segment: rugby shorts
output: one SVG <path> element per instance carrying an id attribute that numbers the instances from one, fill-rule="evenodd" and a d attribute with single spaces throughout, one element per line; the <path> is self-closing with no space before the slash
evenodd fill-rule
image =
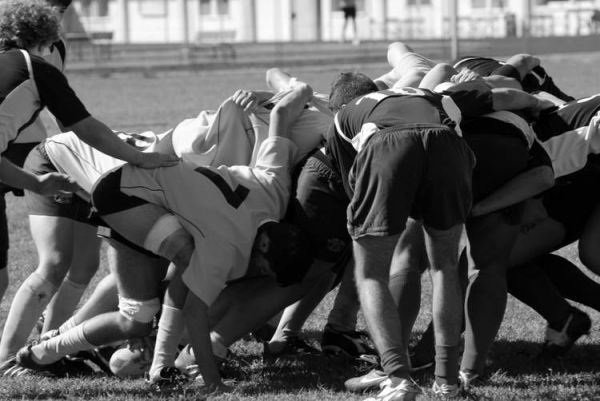
<path id="1" fill-rule="evenodd" d="M 565 245 L 575 241 L 580 237 L 591 215 L 600 204 L 600 168 L 589 163 L 583 169 L 559 179 L 554 187 L 549 190 L 544 194 L 543 203 L 547 211 L 549 217 L 559 222 L 565 227 L 566 233 L 566 238 Z"/>
<path id="2" fill-rule="evenodd" d="M 386 236 L 400 234 L 404 229 L 408 216 L 422 221 L 427 226 L 441 230 L 449 229 L 457 224 L 464 223 L 470 210 L 472 202 L 472 171 L 474 164 L 474 157 L 466 142 L 452 129 L 444 125 L 434 124 L 405 124 L 385 129 L 373 135 L 357 155 L 349 175 L 349 183 L 354 195 L 347 209 L 348 229 L 353 240 L 365 236 Z"/>
<path id="3" fill-rule="evenodd" d="M 297 180 L 296 196 L 291 199 L 285 220 L 297 225 L 307 233 L 312 242 L 312 246 L 315 251 L 315 257 L 326 262 L 337 262 L 333 269 L 335 273 L 341 273 L 348 260 L 346 256 L 350 243 L 350 238 L 346 226 L 346 209 L 349 201 L 343 187 L 342 178 L 332 166 L 329 158 L 320 151 L 316 151 L 305 161 Z"/>
<path id="4" fill-rule="evenodd" d="M 100 224 L 100 220 L 92 214 L 91 204 L 87 201 L 78 196 L 73 194 L 67 195 L 42 195 L 32 191 L 25 190 L 25 200 L 29 215 L 35 215 L 61 217 L 96 226 Z M 57 172 L 56 168 L 47 155 L 44 144 L 41 143 L 30 152 L 25 161 L 24 169 L 37 175 Z"/>

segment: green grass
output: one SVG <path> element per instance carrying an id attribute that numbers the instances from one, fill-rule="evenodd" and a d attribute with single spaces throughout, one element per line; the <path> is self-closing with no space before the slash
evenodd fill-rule
<path id="1" fill-rule="evenodd" d="M 510 297 L 505 318 L 491 356 L 490 381 L 472 392 L 476 400 L 600 400 L 600 378 L 598 359 L 600 352 L 600 336 L 596 330 L 577 344 L 562 364 L 547 365 L 533 360 L 533 356 L 539 351 L 545 325 L 542 318 Z M 108 79 L 76 76 L 72 80 L 72 84 L 92 113 L 116 129 L 139 131 L 151 129 L 158 131 L 169 128 L 184 118 L 194 116 L 202 109 L 214 108 L 237 88 L 259 89 L 265 87 L 263 70 L 235 71 L 179 74 L 145 78 L 140 75 L 115 76 Z M 238 357 L 227 365 L 228 373 L 238 381 L 234 394 L 218 396 L 217 400 L 259 400 L 264 401 L 309 400 L 362 400 L 364 396 L 344 392 L 343 381 L 358 372 L 346 362 L 319 357 L 265 367 L 261 360 L 261 346 L 255 343 L 241 341 L 232 348 Z M 152 397 L 142 380 L 120 380 L 102 377 L 91 379 L 53 379 L 28 377 L 16 379 L 0 378 L 0 399 L 44 399 L 135 400 Z M 28 229 L 26 212 L 22 200 L 8 196 L 11 242 L 9 269 L 11 284 L 0 305 L 0 323 L 4 321 L 11 299 L 21 282 L 35 267 L 37 259 Z M 578 97 L 600 92 L 598 68 L 600 54 L 544 56 L 543 61 L 559 85 Z M 385 71 L 384 63 L 350 67 L 306 67 L 293 72 L 308 81 L 319 91 L 328 92 L 330 82 L 340 69 L 357 69 L 375 77 Z M 333 298 L 331 293 L 306 323 L 304 334 L 313 342 L 317 343 Z M 425 276 L 422 312 L 416 326 L 416 333 L 422 331 L 429 318 L 429 280 Z M 184 395 L 172 395 L 171 399 L 199 399 L 198 386 L 192 386 Z M 414 377 L 426 390 L 432 382 L 431 371 Z M 576 248 L 572 246 L 560 252 L 576 262 Z M 584 308 L 596 323 L 600 316 L 597 312 Z M 104 262 L 99 276 L 107 270 Z"/>

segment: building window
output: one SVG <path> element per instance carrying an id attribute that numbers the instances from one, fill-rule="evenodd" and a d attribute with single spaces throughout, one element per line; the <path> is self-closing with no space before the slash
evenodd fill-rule
<path id="1" fill-rule="evenodd" d="M 504 0 L 472 0 L 472 8 L 504 8 L 505 2 Z"/>
<path id="2" fill-rule="evenodd" d="M 201 15 L 218 15 L 222 16 L 225 15 L 229 15 L 230 5 L 229 0 L 200 0 L 199 4 L 200 10 L 199 10 Z"/>
<path id="3" fill-rule="evenodd" d="M 407 0 L 407 5 L 410 6 L 414 6 L 429 5 L 431 4 L 431 0 Z"/>

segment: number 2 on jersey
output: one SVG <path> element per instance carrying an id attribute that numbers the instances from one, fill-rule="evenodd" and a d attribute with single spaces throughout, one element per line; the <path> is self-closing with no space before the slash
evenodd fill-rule
<path id="1" fill-rule="evenodd" d="M 240 206 L 249 194 L 249 189 L 242 185 L 238 184 L 234 191 L 222 176 L 207 168 L 203 167 L 198 167 L 193 170 L 203 175 L 216 185 L 219 190 L 221 191 L 229 205 L 236 209 Z"/>

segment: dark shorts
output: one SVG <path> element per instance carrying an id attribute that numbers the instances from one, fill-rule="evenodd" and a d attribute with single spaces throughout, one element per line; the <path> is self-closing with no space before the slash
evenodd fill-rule
<path id="1" fill-rule="evenodd" d="M 40 143 L 11 143 L 6 150 L 2 153 L 2 157 L 7 159 L 17 166 L 23 167 L 26 159 L 32 149 L 36 147 Z M 13 192 L 15 196 L 23 196 L 24 194 L 23 190 L 19 188 L 15 188 L 5 184 L 0 183 L 0 192 L 3 194 L 9 192 Z"/>
<path id="2" fill-rule="evenodd" d="M 77 195 L 53 196 L 42 195 L 31 191 L 25 190 L 25 200 L 28 210 L 28 215 L 36 215 L 62 217 L 88 224 L 97 226 L 100 222 L 92 213 L 91 204 Z M 48 157 L 43 144 L 38 144 L 29 154 L 25 162 L 24 169 L 37 175 L 57 172 L 57 170 Z"/>
<path id="3" fill-rule="evenodd" d="M 124 211 L 142 205 L 150 203 L 137 197 L 127 195 L 122 192 L 120 188 L 122 168 L 120 167 L 103 175 L 94 185 L 91 196 L 93 206 L 100 219 L 105 215 Z M 109 225 L 104 222 L 98 231 L 99 236 L 112 239 L 148 256 L 158 258 L 159 256 L 128 240 L 116 231 L 111 229 Z"/>
<path id="4" fill-rule="evenodd" d="M 447 126 L 435 124 L 409 124 L 386 129 L 373 135 L 356 157 L 349 176 L 349 182 L 354 194 L 347 211 L 348 229 L 352 238 L 356 239 L 362 236 L 385 236 L 399 234 L 404 230 L 406 221 L 409 216 L 423 221 L 425 225 L 441 230 L 448 229 L 457 224 L 464 223 L 471 207 L 472 199 L 472 171 L 474 164 L 473 155 L 466 142 Z"/>
<path id="5" fill-rule="evenodd" d="M 583 169 L 559 180 L 554 187 L 544 194 L 543 202 L 549 216 L 553 219 L 563 224 L 566 230 L 566 244 L 573 242 L 579 238 L 591 214 L 600 204 L 600 169 L 594 166 L 588 165 Z"/>
<path id="6" fill-rule="evenodd" d="M 357 11 L 355 6 L 351 6 L 347 7 L 342 7 L 341 9 L 344 14 L 344 19 L 355 19 L 356 17 L 356 11 Z"/>
<path id="7" fill-rule="evenodd" d="M 343 254 L 345 249 L 349 246 L 350 240 L 346 226 L 346 208 L 348 204 L 348 200 L 344 190 L 341 178 L 331 165 L 327 157 L 322 152 L 318 151 L 307 159 L 299 175 L 295 198 L 291 200 L 286 219 L 298 225 L 308 233 L 311 238 L 316 257 L 326 262 L 336 262 Z"/>

